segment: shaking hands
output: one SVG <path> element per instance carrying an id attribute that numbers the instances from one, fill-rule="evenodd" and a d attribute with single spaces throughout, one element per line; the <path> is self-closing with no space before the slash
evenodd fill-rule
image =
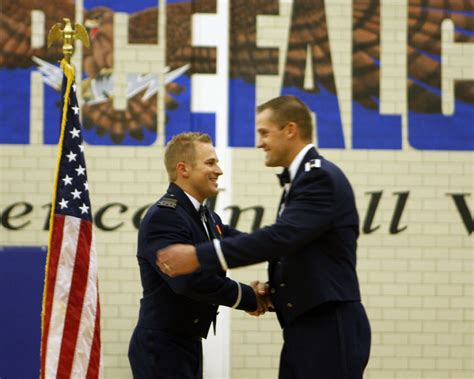
<path id="1" fill-rule="evenodd" d="M 262 315 L 268 311 L 273 309 L 273 305 L 270 299 L 268 289 L 268 284 L 258 281 L 254 281 L 249 284 L 253 289 L 255 293 L 257 301 L 257 309 L 252 312 L 246 312 L 252 316 L 258 316 Z"/>
<path id="2" fill-rule="evenodd" d="M 156 252 L 156 263 L 162 272 L 171 277 L 177 276 L 190 273 L 198 269 L 200 266 L 197 256 L 195 247 L 192 245 L 178 244 L 174 244 Z M 269 297 L 268 284 L 258 281 L 254 281 L 249 284 L 253 289 L 255 293 L 257 301 L 257 309 L 252 312 L 247 312 L 249 315 L 256 316 L 262 315 L 268 311 L 273 309 L 273 305 Z"/>

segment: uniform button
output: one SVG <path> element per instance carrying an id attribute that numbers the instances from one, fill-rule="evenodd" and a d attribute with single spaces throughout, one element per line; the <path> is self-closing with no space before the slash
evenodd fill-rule
<path id="1" fill-rule="evenodd" d="M 281 265 L 281 261 L 277 261 L 277 264 L 280 265 Z"/>
<path id="2" fill-rule="evenodd" d="M 200 323 L 198 322 L 200 321 L 199 318 L 197 318 L 193 320 L 194 324 Z"/>
<path id="3" fill-rule="evenodd" d="M 287 307 L 290 308 L 294 307 L 293 306 L 293 304 L 291 303 L 287 303 Z"/>
<path id="4" fill-rule="evenodd" d="M 270 291 L 270 293 L 274 294 L 276 292 L 275 288 L 271 288 Z"/>
<path id="5" fill-rule="evenodd" d="M 284 287 L 287 285 L 284 283 L 280 283 L 280 287 Z"/>

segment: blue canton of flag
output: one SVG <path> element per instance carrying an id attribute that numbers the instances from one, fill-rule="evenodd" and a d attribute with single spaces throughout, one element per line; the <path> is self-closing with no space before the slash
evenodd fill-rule
<path id="1" fill-rule="evenodd" d="M 76 84 L 74 83 L 71 88 L 64 135 L 57 187 L 56 204 L 56 214 L 68 215 L 91 221 L 91 206 L 89 196 L 89 187 L 84 156 L 84 150 L 79 117 L 80 111 L 78 104 L 76 93 Z M 63 79 L 63 93 L 65 93 L 66 79 Z"/>

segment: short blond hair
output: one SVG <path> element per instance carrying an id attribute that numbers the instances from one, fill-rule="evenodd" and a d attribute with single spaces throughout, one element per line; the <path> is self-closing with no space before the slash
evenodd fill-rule
<path id="1" fill-rule="evenodd" d="M 208 134 L 196 132 L 186 132 L 175 135 L 168 143 L 166 147 L 164 161 L 170 182 L 174 182 L 177 178 L 176 165 L 180 162 L 184 162 L 193 165 L 195 160 L 195 143 L 207 143 L 212 144 L 212 139 Z"/>

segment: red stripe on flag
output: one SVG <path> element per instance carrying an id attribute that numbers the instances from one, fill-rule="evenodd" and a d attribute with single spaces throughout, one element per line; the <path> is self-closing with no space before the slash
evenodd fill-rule
<path id="1" fill-rule="evenodd" d="M 49 333 L 49 329 L 51 318 L 52 307 L 54 296 L 56 278 L 63 237 L 63 231 L 65 219 L 65 216 L 61 215 L 54 215 L 52 237 L 48 260 L 48 267 L 46 272 L 47 276 L 45 280 L 46 289 L 47 291 L 45 295 L 45 308 L 43 318 L 43 332 L 41 350 L 41 378 L 44 379 L 45 375 L 46 352 Z"/>
<path id="2" fill-rule="evenodd" d="M 99 295 L 97 292 L 97 297 L 96 316 L 95 321 L 94 334 L 91 351 L 88 368 L 87 372 L 86 379 L 95 379 L 99 378 L 100 366 L 100 348 L 101 344 L 100 335 L 100 308 Z M 97 290 L 98 292 L 98 285 Z"/>
<path id="3" fill-rule="evenodd" d="M 90 257 L 90 251 L 92 236 L 92 224 L 88 221 L 81 220 L 80 228 L 76 250 L 76 255 L 72 277 L 71 285 L 67 307 L 58 366 L 57 377 L 64 378 L 70 378 L 75 351 L 84 300 L 84 295 L 86 290 L 88 277 Z"/>

